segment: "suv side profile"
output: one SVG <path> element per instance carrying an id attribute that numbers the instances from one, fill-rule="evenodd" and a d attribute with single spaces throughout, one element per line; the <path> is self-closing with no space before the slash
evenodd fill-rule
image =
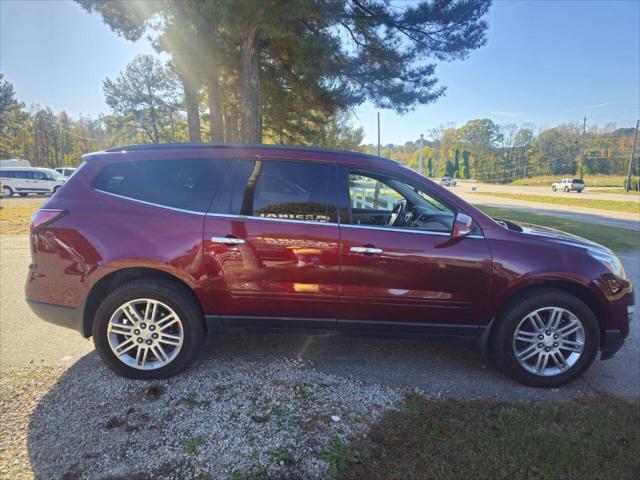
<path id="1" fill-rule="evenodd" d="M 563 179 L 558 182 L 552 184 L 552 189 L 555 193 L 558 189 L 567 193 L 571 191 L 575 191 L 580 194 L 584 189 L 584 181 L 581 179 Z"/>
<path id="2" fill-rule="evenodd" d="M 490 218 L 449 191 L 396 162 L 362 154 L 301 147 L 168 144 L 124 147 L 86 155 L 80 168 L 34 216 L 30 236 L 32 256 L 25 296 L 33 311 L 44 320 L 75 329 L 85 337 L 91 337 L 100 356 L 116 374 L 134 378 L 162 378 L 179 373 L 196 358 L 206 333 L 241 328 L 249 331 L 318 330 L 344 334 L 369 334 L 420 337 L 449 335 L 475 340 L 479 348 L 491 350 L 499 368 L 519 381 L 532 386 L 555 387 L 574 380 L 588 368 L 600 350 L 603 360 L 617 352 L 628 334 L 633 302 L 632 286 L 616 256 L 605 247 L 559 231 Z"/>

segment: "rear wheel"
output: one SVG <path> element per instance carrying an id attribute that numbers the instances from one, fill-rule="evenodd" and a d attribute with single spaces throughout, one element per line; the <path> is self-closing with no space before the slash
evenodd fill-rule
<path id="1" fill-rule="evenodd" d="M 55 186 L 57 187 L 54 187 L 52 194 L 54 194 L 59 190 L 60 186 Z"/>
<path id="2" fill-rule="evenodd" d="M 586 304 L 573 295 L 555 289 L 537 289 L 517 300 L 499 315 L 492 337 L 492 348 L 497 365 L 506 373 L 526 385 L 538 387 L 559 387 L 576 379 L 588 368 L 596 357 L 600 341 L 599 327 L 596 317 Z"/>
<path id="3" fill-rule="evenodd" d="M 19 193 L 19 196 L 24 197 L 25 197 L 29 194 L 27 193 L 21 193 L 23 192 Z"/>
<path id="4" fill-rule="evenodd" d="M 5 185 L 4 187 L 3 185 L 3 194 L 5 197 L 9 197 L 13 196 L 14 193 L 12 189 L 9 187 Z"/>
<path id="5" fill-rule="evenodd" d="M 153 379 L 170 377 L 183 371 L 197 356 L 202 346 L 205 335 L 204 320 L 199 308 L 189 291 L 180 285 L 163 279 L 141 279 L 131 281 L 121 286 L 109 294 L 101 304 L 97 311 L 93 326 L 93 336 L 94 344 L 100 356 L 110 369 L 122 376 L 139 379 Z"/>
<path id="6" fill-rule="evenodd" d="M 577 193 L 581 193 L 583 190 L 582 189 L 578 189 L 577 192 Z"/>
<path id="7" fill-rule="evenodd" d="M 552 185 L 552 191 L 556 192 L 557 191 L 557 187 L 554 185 Z"/>
<path id="8" fill-rule="evenodd" d="M 569 187 L 565 187 L 564 190 L 567 194 L 569 191 Z"/>

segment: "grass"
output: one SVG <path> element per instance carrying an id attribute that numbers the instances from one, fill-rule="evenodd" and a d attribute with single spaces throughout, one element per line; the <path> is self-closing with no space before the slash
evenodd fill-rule
<path id="1" fill-rule="evenodd" d="M 623 188 L 604 188 L 600 189 L 596 188 L 597 189 L 592 189 L 588 190 L 591 192 L 598 193 L 622 194 L 633 196 L 633 195 L 637 196 L 640 195 L 640 191 L 637 191 L 631 190 L 628 192 Z"/>
<path id="2" fill-rule="evenodd" d="M 549 204 L 590 208 L 595 208 L 603 210 L 623 212 L 640 214 L 640 203 L 633 201 L 622 201 L 579 198 L 577 192 L 575 197 L 571 197 L 567 195 L 559 196 L 553 196 L 491 192 L 474 192 L 475 195 L 485 195 L 495 197 Z"/>
<path id="3" fill-rule="evenodd" d="M 586 187 L 623 187 L 627 176 L 615 175 L 598 175 L 596 176 L 587 176 L 584 180 Z M 566 175 L 558 175 L 556 176 L 541 176 L 529 178 L 518 179 L 511 183 L 511 185 L 534 186 L 543 186 L 550 187 L 552 183 L 557 182 L 563 178 L 577 178 L 576 176 Z"/>
<path id="4" fill-rule="evenodd" d="M 6 205 L 9 203 L 4 201 L 0 209 L 0 234 L 28 234 L 31 217 L 39 207 L 40 203 L 29 205 Z"/>
<path id="5" fill-rule="evenodd" d="M 480 205 L 475 206 L 492 217 L 535 224 L 550 227 L 583 237 L 606 246 L 615 251 L 621 251 L 638 250 L 640 247 L 640 235 L 636 232 L 621 228 L 604 226 L 572 220 L 568 218 L 537 214 L 518 210 Z"/>
<path id="6" fill-rule="evenodd" d="M 348 464 L 338 479 L 451 479 L 482 478 L 502 479 L 521 478 L 552 479 L 636 479 L 640 473 L 640 403 L 605 397 L 568 401 L 554 401 L 535 403 L 512 403 L 488 401 L 432 400 L 410 394 L 403 410 L 388 410 L 365 438 L 350 446 L 359 452 L 358 459 Z"/>

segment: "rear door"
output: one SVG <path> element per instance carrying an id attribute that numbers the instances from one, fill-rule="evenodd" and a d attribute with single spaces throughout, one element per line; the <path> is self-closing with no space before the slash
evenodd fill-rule
<path id="1" fill-rule="evenodd" d="M 326 328 L 335 326 L 340 275 L 337 214 L 330 178 L 334 168 L 328 164 L 305 161 L 258 159 L 242 159 L 237 161 L 233 177 L 226 180 L 226 191 L 220 192 L 206 218 L 204 233 L 204 242 L 210 279 L 223 323 L 229 326 L 307 328 Z M 231 198 L 230 202 L 220 201 L 224 197 Z"/>

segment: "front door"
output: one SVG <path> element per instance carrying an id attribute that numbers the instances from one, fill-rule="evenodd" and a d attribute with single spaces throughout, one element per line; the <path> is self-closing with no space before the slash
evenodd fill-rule
<path id="1" fill-rule="evenodd" d="M 339 261 L 337 211 L 330 198 L 330 173 L 334 168 L 322 163 L 259 159 L 255 160 L 238 160 L 231 186 L 229 211 L 209 212 L 205 221 L 204 242 L 214 293 L 224 325 L 229 326 L 331 328 L 335 326 L 339 285 Z"/>
<path id="2" fill-rule="evenodd" d="M 383 331 L 390 333 L 433 333 L 469 335 L 476 333 L 477 325 L 486 323 L 485 308 L 490 286 L 491 258 L 486 241 L 478 229 L 467 238 L 452 240 L 450 234 L 456 210 L 440 201 L 423 186 L 415 185 L 402 178 L 385 176 L 384 173 L 345 169 L 343 173 L 343 197 L 347 195 L 351 214 L 341 229 L 341 250 L 343 262 L 338 328 L 350 330 Z"/>

